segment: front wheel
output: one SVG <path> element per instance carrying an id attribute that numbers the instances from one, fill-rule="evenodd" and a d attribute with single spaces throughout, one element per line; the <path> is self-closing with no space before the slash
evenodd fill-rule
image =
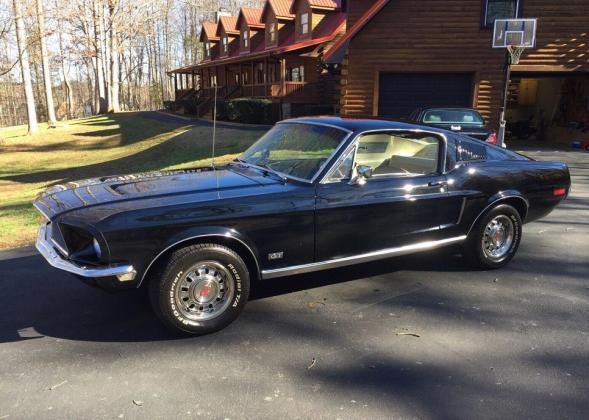
<path id="1" fill-rule="evenodd" d="M 170 257 L 151 278 L 149 284 L 149 295 L 152 306 L 159 319 L 169 328 L 177 332 L 199 335 L 215 332 L 225 327 L 235 320 L 245 305 L 249 294 L 249 275 L 246 265 L 237 253 L 227 247 L 216 244 L 196 244 L 174 251 Z"/>
<path id="2" fill-rule="evenodd" d="M 515 255 L 521 241 L 522 229 L 522 222 L 521 217 L 516 209 L 511 206 L 503 204 L 495 207 L 485 214 L 476 224 L 470 233 L 463 247 L 463 254 L 472 264 L 480 268 L 489 269 L 495 269 L 500 268 L 508 264 Z"/>

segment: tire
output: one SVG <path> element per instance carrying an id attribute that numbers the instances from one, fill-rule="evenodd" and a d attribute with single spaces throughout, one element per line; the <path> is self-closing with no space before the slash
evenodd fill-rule
<path id="1" fill-rule="evenodd" d="M 508 264 L 515 255 L 520 244 L 522 233 L 522 221 L 519 212 L 511 206 L 503 204 L 495 207 L 489 211 L 475 224 L 463 246 L 463 255 L 468 261 L 472 265 L 477 268 L 488 269 L 497 269 L 503 267 Z"/>
<path id="2" fill-rule="evenodd" d="M 155 271 L 148 284 L 150 301 L 154 311 L 163 324 L 173 331 L 185 334 L 200 335 L 215 332 L 224 328 L 236 319 L 245 306 L 249 295 L 250 285 L 249 273 L 246 265 L 238 254 L 225 246 L 214 244 L 196 244 L 177 250 Z"/>

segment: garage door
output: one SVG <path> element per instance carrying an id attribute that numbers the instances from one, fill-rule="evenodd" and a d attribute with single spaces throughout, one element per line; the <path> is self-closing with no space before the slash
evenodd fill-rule
<path id="1" fill-rule="evenodd" d="M 382 73 L 380 77 L 379 92 L 379 116 L 390 118 L 407 118 L 416 108 L 433 107 L 472 107 L 473 101 L 473 73 L 434 73 L 420 74 Z"/>

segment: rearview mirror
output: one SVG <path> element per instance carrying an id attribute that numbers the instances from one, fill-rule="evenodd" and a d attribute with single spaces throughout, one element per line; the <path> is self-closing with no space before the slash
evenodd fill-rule
<path id="1" fill-rule="evenodd" d="M 363 185 L 366 183 L 367 179 L 371 178 L 373 174 L 373 170 L 370 166 L 364 165 L 358 165 L 355 170 L 356 174 L 356 176 L 354 176 L 350 182 L 351 185 Z"/>

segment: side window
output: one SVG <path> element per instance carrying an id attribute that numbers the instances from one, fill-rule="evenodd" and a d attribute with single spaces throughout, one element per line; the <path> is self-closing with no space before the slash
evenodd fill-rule
<path id="1" fill-rule="evenodd" d="M 487 151 L 487 146 L 483 143 L 477 143 L 473 141 L 465 140 L 460 139 L 456 141 L 456 158 L 457 162 L 465 161 L 484 160 L 488 160 Z"/>
<path id="2" fill-rule="evenodd" d="M 345 158 L 341 161 L 329 176 L 327 180 L 329 182 L 335 182 L 340 181 L 347 180 L 351 179 L 354 160 L 355 152 L 355 148 L 352 148 L 347 154 Z"/>
<path id="3" fill-rule="evenodd" d="M 359 141 L 356 159 L 356 165 L 362 165 L 372 167 L 374 176 L 391 175 L 421 175 L 434 173 L 438 171 L 438 166 L 440 143 L 438 138 L 426 133 L 380 133 L 362 136 Z"/>

